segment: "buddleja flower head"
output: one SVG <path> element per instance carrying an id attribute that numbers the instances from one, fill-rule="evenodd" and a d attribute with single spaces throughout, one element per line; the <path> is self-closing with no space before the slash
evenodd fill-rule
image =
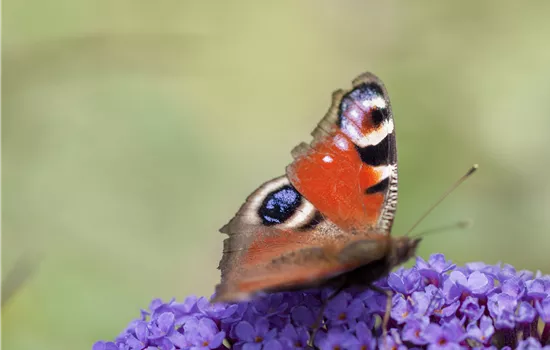
<path id="1" fill-rule="evenodd" d="M 525 271 L 517 271 L 510 265 L 488 265 L 481 263 L 473 263 L 457 268 L 441 254 L 434 254 L 428 261 L 418 258 L 415 266 L 409 269 L 402 268 L 377 282 L 378 287 L 393 292 L 391 315 L 385 339 L 381 320 L 386 310 L 386 296 L 372 290 L 349 289 L 328 300 L 330 289 L 268 294 L 247 302 L 212 305 L 207 298 L 189 297 L 182 302 L 153 300 L 148 311 L 142 311 L 141 318 L 134 321 L 112 342 L 98 341 L 92 350 L 185 349 L 241 349 L 245 350 L 312 349 L 372 349 L 384 346 L 393 349 L 494 349 L 506 347 L 510 349 L 550 349 L 550 305 L 550 277 Z M 316 334 L 311 347 L 310 339 L 316 319 L 324 304 L 323 325 Z"/>

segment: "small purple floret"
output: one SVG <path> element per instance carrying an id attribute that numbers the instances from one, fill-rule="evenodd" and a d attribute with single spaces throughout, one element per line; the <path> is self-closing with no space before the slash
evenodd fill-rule
<path id="1" fill-rule="evenodd" d="M 141 310 L 137 319 L 131 322 L 114 341 L 97 341 L 91 350 L 178 349 L 209 350 L 228 350 L 342 349 L 360 350 L 386 347 L 394 349 L 550 349 L 550 276 L 524 271 L 518 271 L 511 265 L 490 265 L 479 262 L 457 267 L 440 254 L 434 254 L 426 261 L 418 257 L 414 267 L 407 269 L 401 268 L 376 283 L 377 287 L 392 291 L 390 318 L 385 338 L 381 322 L 386 310 L 386 295 L 373 290 L 356 288 L 344 291 L 327 302 L 331 289 L 266 294 L 249 302 L 211 304 L 208 298 L 189 296 L 182 302 L 154 299 L 147 310 Z M 321 327 L 312 342 L 313 327 L 321 311 L 325 302 Z"/>

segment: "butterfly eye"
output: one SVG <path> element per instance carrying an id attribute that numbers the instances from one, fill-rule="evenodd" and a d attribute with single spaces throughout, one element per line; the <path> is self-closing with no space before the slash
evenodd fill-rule
<path id="1" fill-rule="evenodd" d="M 393 253 L 395 261 L 394 263 L 397 264 L 403 263 L 415 255 L 416 250 L 419 243 L 422 239 L 420 238 L 411 238 L 404 236 L 396 240 L 394 244 L 394 251 Z"/>

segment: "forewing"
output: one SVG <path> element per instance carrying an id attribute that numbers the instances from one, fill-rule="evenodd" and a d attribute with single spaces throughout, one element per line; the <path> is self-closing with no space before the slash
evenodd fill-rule
<path id="1" fill-rule="evenodd" d="M 328 112 L 312 133 L 313 141 L 309 144 L 302 143 L 293 150 L 294 162 L 287 167 L 287 174 L 293 186 L 306 198 L 329 220 L 347 232 L 361 234 L 374 232 L 389 234 L 392 225 L 397 202 L 397 161 L 394 123 L 388 94 L 382 82 L 371 73 L 366 73 L 353 80 L 352 89 L 346 91 L 340 90 L 334 92 L 332 104 Z"/>

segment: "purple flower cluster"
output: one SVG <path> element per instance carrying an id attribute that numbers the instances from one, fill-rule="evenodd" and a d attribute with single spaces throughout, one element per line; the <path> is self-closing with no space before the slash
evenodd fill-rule
<path id="1" fill-rule="evenodd" d="M 510 265 L 489 265 L 482 263 L 472 263 L 457 267 L 440 254 L 435 254 L 427 261 L 417 257 L 416 265 L 409 269 L 402 268 L 376 283 L 379 288 L 390 290 L 393 295 L 390 321 L 385 339 L 381 321 L 386 311 L 386 295 L 367 289 L 346 290 L 327 301 L 330 289 L 268 294 L 251 301 L 231 304 L 211 304 L 207 298 L 189 297 L 182 302 L 154 300 L 147 311 L 143 311 L 140 319 L 134 321 L 112 342 L 99 341 L 93 345 L 93 350 L 146 349 L 241 349 L 245 350 L 310 349 L 372 349 L 384 347 L 391 349 L 495 349 L 499 348 L 518 349 L 550 349 L 550 323 L 550 276 L 526 271 L 517 271 Z M 311 347 L 309 342 L 317 316 L 324 304 L 323 325 L 316 334 Z"/>

